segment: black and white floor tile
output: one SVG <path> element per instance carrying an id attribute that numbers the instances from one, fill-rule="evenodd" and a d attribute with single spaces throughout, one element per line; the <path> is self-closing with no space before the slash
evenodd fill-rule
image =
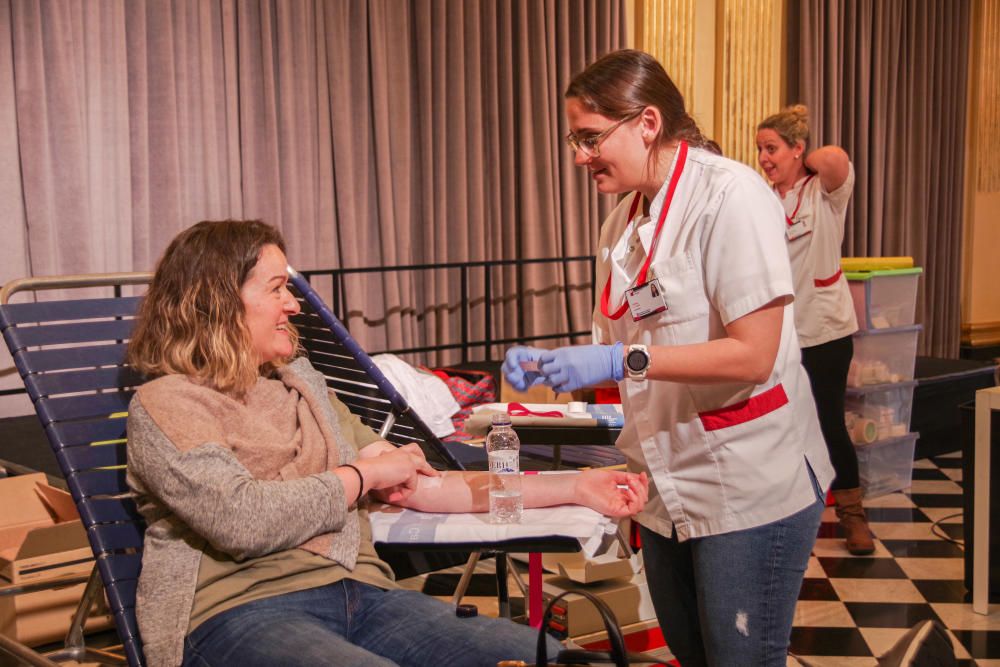
<path id="1" fill-rule="evenodd" d="M 792 635 L 791 651 L 817 665 L 835 667 L 867 667 L 877 665 L 875 658 L 889 648 L 907 628 L 924 619 L 936 619 L 948 627 L 961 665 L 1000 667 L 1000 605 L 991 606 L 989 616 L 976 615 L 965 600 L 963 549 L 957 544 L 944 540 L 931 530 L 935 522 L 941 521 L 936 530 L 961 543 L 962 539 L 962 473 L 959 453 L 915 462 L 911 489 L 866 501 L 869 522 L 876 537 L 876 553 L 867 557 L 850 556 L 843 544 L 833 508 L 827 508 L 800 597 Z"/>

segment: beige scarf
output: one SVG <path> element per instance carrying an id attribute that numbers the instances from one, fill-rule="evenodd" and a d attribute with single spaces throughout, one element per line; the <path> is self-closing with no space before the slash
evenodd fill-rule
<path id="1" fill-rule="evenodd" d="M 292 480 L 335 469 L 341 462 L 351 462 L 357 457 L 354 447 L 344 439 L 323 387 L 322 399 L 316 399 L 316 385 L 288 367 L 279 370 L 280 379 L 260 378 L 241 401 L 182 377 L 168 383 L 152 383 L 144 388 L 143 403 L 162 431 L 183 452 L 209 442 L 227 447 L 254 478 L 262 480 Z M 327 533 L 313 537 L 300 546 L 308 551 L 330 558 L 334 534 Z M 193 414 L 172 409 L 179 400 L 184 405 L 197 405 L 203 413 Z M 344 530 L 348 533 L 357 532 L 357 513 L 353 512 Z M 313 370 L 311 380 L 323 380 Z M 301 361 L 290 365 L 294 367 L 302 365 Z M 342 563 L 351 569 L 354 563 Z"/>

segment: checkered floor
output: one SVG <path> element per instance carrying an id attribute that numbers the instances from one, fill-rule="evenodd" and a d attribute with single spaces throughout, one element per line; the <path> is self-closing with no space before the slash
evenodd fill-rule
<path id="1" fill-rule="evenodd" d="M 939 520 L 938 531 L 960 542 L 963 537 L 962 514 L 962 474 L 960 453 L 915 462 L 912 489 L 865 502 L 872 530 L 876 537 L 876 552 L 870 557 L 852 557 L 844 548 L 833 508 L 827 508 L 802 589 L 791 639 L 791 651 L 819 665 L 842 667 L 865 667 L 877 664 L 873 656 L 883 653 L 907 628 L 924 619 L 937 619 L 950 630 L 961 665 L 1000 667 L 1000 605 L 991 606 L 989 616 L 976 615 L 965 600 L 963 548 L 932 533 L 932 525 Z"/>

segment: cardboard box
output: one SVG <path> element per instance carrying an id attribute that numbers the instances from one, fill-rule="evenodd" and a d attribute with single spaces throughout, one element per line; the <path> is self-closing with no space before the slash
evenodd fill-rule
<path id="1" fill-rule="evenodd" d="M 629 579 L 643 570 L 642 553 L 626 553 L 614 533 L 605 535 L 601 544 L 592 556 L 588 556 L 582 551 L 562 553 L 541 553 L 541 563 L 544 570 L 576 583 L 585 585 L 613 579 Z M 524 563 L 529 563 L 529 553 L 511 553 L 512 557 Z M 629 531 L 629 519 L 622 519 L 620 529 L 623 535 L 627 535 Z"/>
<path id="2" fill-rule="evenodd" d="M 38 583 L 70 577 L 89 575 L 94 565 L 91 549 L 71 496 L 66 492 L 49 485 L 44 474 L 39 473 L 0 479 L 0 557 L 0 585 Z M 85 588 L 84 583 L 73 586 L 16 595 L 0 595 L 0 632 L 28 645 L 36 645 L 61 639 L 67 631 Z M 86 624 L 87 630 L 108 628 L 113 621 L 102 598 Z"/>
<path id="3" fill-rule="evenodd" d="M 641 557 L 637 554 L 627 558 L 618 558 L 618 548 L 613 548 L 607 553 L 588 558 L 583 552 L 559 553 L 542 553 L 542 565 L 544 569 L 576 583 L 590 584 L 611 579 L 630 578 L 641 570 Z"/>
<path id="4" fill-rule="evenodd" d="M 656 618 L 644 573 L 639 573 L 627 579 L 615 579 L 584 586 L 565 578 L 552 575 L 546 576 L 543 585 L 543 598 L 546 607 L 555 596 L 565 591 L 584 590 L 599 597 L 610 607 L 620 626 L 624 626 Z M 604 626 L 598 611 L 589 600 L 579 595 L 569 595 L 560 602 L 552 617 L 554 630 L 565 632 L 570 638 L 603 631 Z"/>
<path id="5" fill-rule="evenodd" d="M 530 387 L 524 392 L 517 391 L 510 385 L 505 376 L 501 373 L 501 380 L 500 395 L 498 401 L 504 403 L 516 402 L 524 404 L 530 403 L 543 404 L 564 404 L 573 401 L 582 401 L 590 403 L 594 402 L 594 389 L 584 389 L 569 393 L 556 394 L 550 387 L 541 384 Z"/>
<path id="6" fill-rule="evenodd" d="M 621 629 L 628 652 L 650 653 L 665 664 L 675 658 L 666 645 L 658 622 L 656 618 L 632 624 L 623 625 Z M 607 633 L 603 631 L 573 637 L 572 641 L 576 644 L 585 648 L 597 651 L 609 651 L 609 645 Z"/>

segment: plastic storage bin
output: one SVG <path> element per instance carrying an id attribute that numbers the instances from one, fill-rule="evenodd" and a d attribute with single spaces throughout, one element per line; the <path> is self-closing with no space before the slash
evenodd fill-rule
<path id="1" fill-rule="evenodd" d="M 901 383 L 874 385 L 862 388 L 848 388 L 845 398 L 845 419 L 848 430 L 855 445 L 868 445 L 884 440 L 909 434 L 910 419 L 914 389 L 917 385 L 916 381 L 899 382 Z"/>
<path id="2" fill-rule="evenodd" d="M 881 329 L 913 325 L 919 276 L 922 272 L 921 267 L 891 270 L 880 270 L 864 272 L 849 272 L 845 274 L 847 278 L 857 317 L 858 324 L 861 329 Z"/>
<path id="3" fill-rule="evenodd" d="M 866 498 L 872 498 L 884 495 L 910 487 L 912 481 L 913 459 L 918 434 L 911 433 L 878 443 L 856 447 L 858 459 L 860 482 Z"/>
<path id="4" fill-rule="evenodd" d="M 914 370 L 917 342 L 919 334 L 922 329 L 921 324 L 912 326 L 889 329 L 862 330 L 855 333 L 853 338 L 854 352 L 849 371 L 847 383 L 849 387 L 857 387 L 914 380 Z"/>

